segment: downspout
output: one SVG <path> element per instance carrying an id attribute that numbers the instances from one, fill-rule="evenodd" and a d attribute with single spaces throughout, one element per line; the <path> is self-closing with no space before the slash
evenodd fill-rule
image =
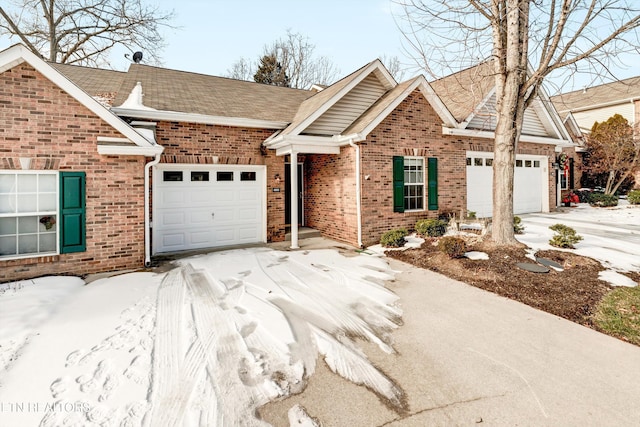
<path id="1" fill-rule="evenodd" d="M 360 151 L 360 147 L 353 142 L 353 138 L 349 138 L 349 145 L 355 149 L 356 159 L 356 169 L 355 173 L 356 181 L 356 203 L 357 225 L 357 237 L 358 245 L 361 249 L 363 247 L 362 240 L 362 227 L 361 204 L 361 185 L 360 172 L 361 166 Z"/>
<path id="2" fill-rule="evenodd" d="M 151 167 L 157 165 L 160 161 L 161 155 L 160 153 L 155 155 L 154 159 L 145 164 L 144 198 L 145 196 L 144 205 L 145 227 L 144 229 L 145 249 L 145 267 L 149 267 L 151 264 L 150 221 L 150 180 L 149 175 Z"/>

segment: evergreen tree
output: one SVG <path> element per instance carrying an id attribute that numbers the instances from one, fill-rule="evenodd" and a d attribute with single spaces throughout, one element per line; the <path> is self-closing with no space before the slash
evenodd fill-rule
<path id="1" fill-rule="evenodd" d="M 290 80 L 281 64 L 277 59 L 275 55 L 264 55 L 260 60 L 260 64 L 254 76 L 254 81 L 260 83 L 284 87 L 290 87 Z"/>

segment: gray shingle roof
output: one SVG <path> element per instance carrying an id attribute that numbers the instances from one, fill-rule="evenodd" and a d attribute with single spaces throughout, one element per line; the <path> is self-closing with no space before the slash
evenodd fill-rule
<path id="1" fill-rule="evenodd" d="M 114 102 L 115 107 L 121 105 L 126 99 L 137 82 L 141 82 L 144 95 L 144 105 L 159 110 L 217 116 L 291 122 L 295 113 L 302 102 L 315 93 L 311 91 L 287 88 L 181 71 L 172 70 L 137 64 L 132 64 L 123 81 L 121 88 Z"/>
<path id="2" fill-rule="evenodd" d="M 113 94 L 117 93 L 121 86 L 126 73 L 119 71 L 100 69 L 66 64 L 50 63 L 50 65 L 90 95 L 93 96 L 101 96 L 105 94 Z"/>
<path id="3" fill-rule="evenodd" d="M 494 74 L 491 61 L 486 61 L 478 65 L 461 71 L 431 82 L 430 84 L 436 93 L 457 121 L 461 122 L 465 120 L 485 98 L 495 86 Z"/>
<path id="4" fill-rule="evenodd" d="M 618 101 L 622 102 L 631 98 L 640 98 L 640 76 L 588 88 L 585 90 L 579 90 L 558 95 L 551 98 L 557 110 L 561 112 L 583 109 L 588 109 L 588 107 Z"/>

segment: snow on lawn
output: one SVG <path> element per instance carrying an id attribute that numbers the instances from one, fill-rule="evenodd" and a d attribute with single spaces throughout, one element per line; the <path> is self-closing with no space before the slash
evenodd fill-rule
<path id="1" fill-rule="evenodd" d="M 580 204 L 564 213 L 542 214 L 535 214 L 524 216 L 522 222 L 525 228 L 523 234 L 516 236 L 518 240 L 535 250 L 564 250 L 549 245 L 549 241 L 554 233 L 548 226 L 559 223 L 572 227 L 582 236 L 583 240 L 576 244 L 574 249 L 567 249 L 577 254 L 593 258 L 601 262 L 603 266 L 613 272 L 640 271 L 640 206 L 629 205 L 622 200 L 620 206 L 609 208 L 595 208 L 585 204 Z M 602 278 L 617 286 L 621 283 L 619 275 L 603 274 Z"/>
<path id="2" fill-rule="evenodd" d="M 270 400 L 303 390 L 306 378 L 313 374 L 319 354 L 333 371 L 356 384 L 363 384 L 394 407 L 402 407 L 403 391 L 370 363 L 355 341 L 356 337 L 375 343 L 385 352 L 393 352 L 388 334 L 397 327 L 402 312 L 394 306 L 398 298 L 382 285 L 394 276 L 385 261 L 371 255 L 347 258 L 332 250 L 283 252 L 260 248 L 215 253 L 182 259 L 179 267 L 165 274 L 135 273 L 103 279 L 84 286 L 78 278 L 52 277 L 8 284 L 0 288 L 0 360 L 13 359 L 0 374 L 0 426 L 47 426 L 70 425 L 131 426 L 186 425 L 191 426 L 268 425 L 255 417 L 256 409 Z M 303 410 L 291 408 L 290 418 L 304 419 Z M 22 342 L 20 350 L 5 346 L 6 342 Z"/>

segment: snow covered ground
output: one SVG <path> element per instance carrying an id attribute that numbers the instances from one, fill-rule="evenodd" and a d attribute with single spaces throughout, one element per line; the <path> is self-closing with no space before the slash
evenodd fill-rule
<path id="1" fill-rule="evenodd" d="M 633 286 L 637 284 L 617 272 L 640 271 L 640 205 L 630 205 L 622 199 L 619 206 L 608 208 L 594 208 L 586 204 L 579 204 L 560 213 L 522 215 L 522 223 L 525 227 L 524 234 L 516 236 L 518 240 L 535 250 L 546 249 L 559 249 L 549 245 L 549 240 L 555 233 L 548 227 L 554 224 L 560 223 L 574 228 L 583 238 L 571 251 L 578 254 L 596 259 L 608 270 L 601 275 L 603 279 L 615 285 L 622 286 Z"/>
<path id="2" fill-rule="evenodd" d="M 384 351 L 393 352 L 388 334 L 400 323 L 401 312 L 395 305 L 397 297 L 382 285 L 394 275 L 384 260 L 366 255 L 347 258 L 332 250 L 282 252 L 261 248 L 212 253 L 180 260 L 180 267 L 165 274 L 133 273 L 96 281 L 84 286 L 80 278 L 52 277 L 0 285 L 0 426 L 166 426 L 173 425 L 198 426 L 267 425 L 255 417 L 256 409 L 272 399 L 302 390 L 320 355 L 334 372 L 355 383 L 366 386 L 391 406 L 400 407 L 404 399 L 401 389 L 372 365 L 354 340 L 361 339 L 377 344 Z M 293 407 L 289 417 L 297 423 L 314 425 L 302 408 Z"/>
<path id="3" fill-rule="evenodd" d="M 366 254 L 347 258 L 332 250 L 283 252 L 262 247 L 213 253 L 182 259 L 178 268 L 162 274 L 144 272 L 124 274 L 86 284 L 74 277 L 51 277 L 0 284 L 0 426 L 193 426 L 266 425 L 255 417 L 256 409 L 270 400 L 300 391 L 321 356 L 332 370 L 352 382 L 366 386 L 390 406 L 400 410 L 406 398 L 401 390 L 369 361 L 356 340 L 371 341 L 387 352 L 394 352 L 388 335 L 400 324 L 401 311 L 396 307 L 397 297 L 383 286 L 395 276 L 383 258 Z M 618 271 L 640 271 L 640 207 L 624 206 L 600 210 L 581 205 L 565 213 L 527 215 L 523 219 L 526 233 L 517 237 L 534 249 L 549 249 L 550 224 L 561 223 L 574 227 L 584 238 L 573 251 L 599 260 L 608 268 L 602 279 L 631 286 Z M 301 406 L 293 406 L 288 414 L 292 425 L 315 425 Z"/>

